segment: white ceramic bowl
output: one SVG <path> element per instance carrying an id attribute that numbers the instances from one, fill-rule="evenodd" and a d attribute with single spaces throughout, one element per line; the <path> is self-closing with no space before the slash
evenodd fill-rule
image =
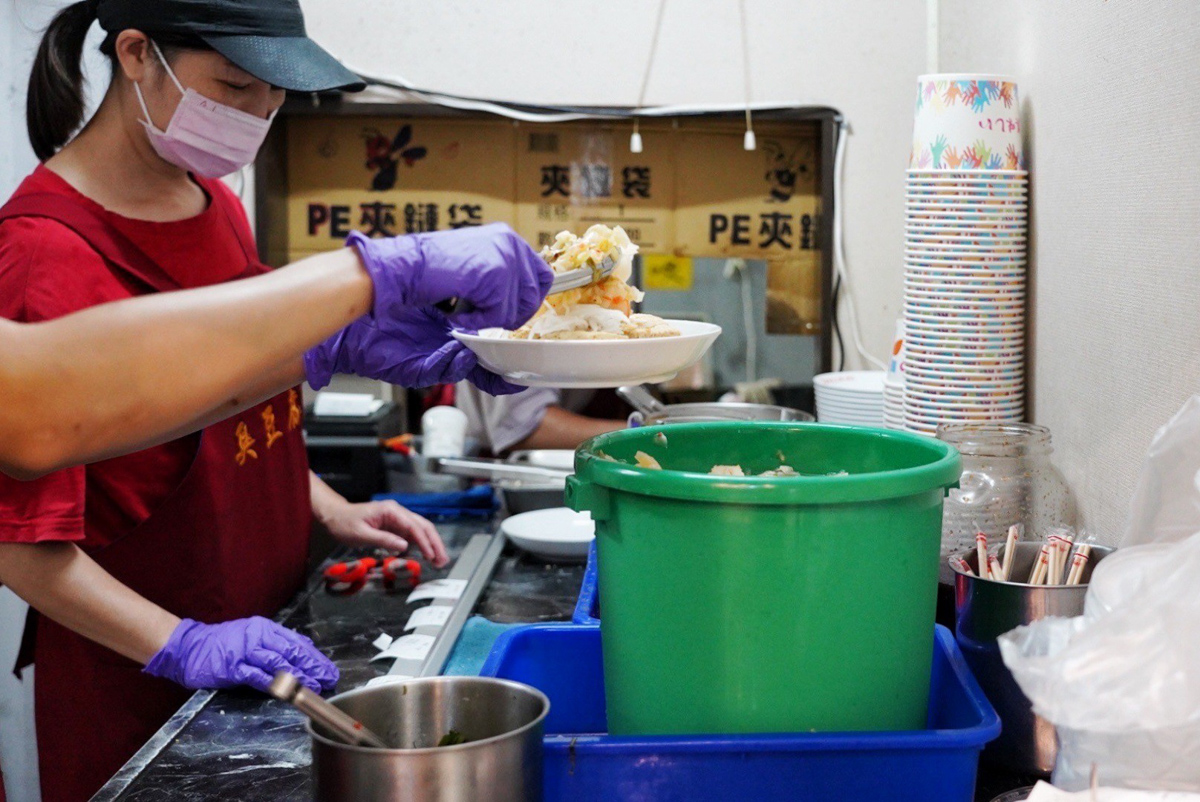
<path id="1" fill-rule="evenodd" d="M 882 393 L 885 377 L 885 371 L 842 371 L 819 374 L 813 378 L 814 390 L 818 395 L 828 390 L 856 393 L 877 394 Z"/>
<path id="2" fill-rule="evenodd" d="M 664 382 L 700 360 L 721 333 L 721 327 L 710 323 L 679 320 L 669 320 L 682 334 L 672 337 L 619 340 L 509 340 L 501 329 L 488 329 L 475 335 L 455 331 L 454 336 L 474 351 L 483 366 L 515 384 L 539 387 L 590 388 L 618 387 L 631 384 Z"/>
<path id="3" fill-rule="evenodd" d="M 517 515 L 505 519 L 501 525 L 502 530 L 510 541 L 519 548 L 548 561 L 567 561 L 576 562 L 586 560 L 590 544 L 594 538 L 595 525 L 588 513 L 580 513 L 564 507 L 538 510 Z"/>

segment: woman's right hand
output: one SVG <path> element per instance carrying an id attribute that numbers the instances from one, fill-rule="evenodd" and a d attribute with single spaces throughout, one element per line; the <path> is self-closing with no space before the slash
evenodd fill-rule
<path id="1" fill-rule="evenodd" d="M 317 693 L 334 689 L 339 677 L 338 669 L 308 638 L 264 618 L 255 616 L 211 625 L 185 619 L 177 626 L 162 649 L 151 658 L 144 668 L 144 673 L 171 680 L 189 689 L 211 689 L 247 685 L 265 692 L 277 671 L 284 670 L 293 674 L 309 689 Z"/>
<path id="2" fill-rule="evenodd" d="M 419 388 L 442 384 L 453 384 L 466 379 L 491 395 L 509 394 L 526 389 L 509 383 L 482 367 L 472 351 L 453 337 L 452 328 L 443 314 L 431 308 L 402 308 L 391 318 L 386 331 L 371 318 L 364 317 L 306 353 L 304 363 L 307 381 L 317 391 L 328 385 L 335 374 L 344 373 L 376 379 L 404 387 Z"/>
<path id="3" fill-rule="evenodd" d="M 475 309 L 454 316 L 455 327 L 474 330 L 492 327 L 518 329 L 538 310 L 550 288 L 554 272 L 527 243 L 507 225 L 496 223 L 490 225 L 372 240 L 356 231 L 346 241 L 356 249 L 374 284 L 374 319 L 385 332 L 402 307 L 428 307 L 455 297 L 469 302 Z"/>

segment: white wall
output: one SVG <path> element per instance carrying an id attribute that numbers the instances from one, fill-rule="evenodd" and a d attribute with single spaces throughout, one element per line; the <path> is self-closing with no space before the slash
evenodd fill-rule
<path id="1" fill-rule="evenodd" d="M 1056 459 L 1078 496 L 1085 523 L 1107 538 L 1120 535 L 1136 475 L 1151 436 L 1200 386 L 1200 162 L 1192 155 L 1200 114 L 1200 5 L 1190 0 L 1096 2 L 1092 0 L 1018 0 L 996 3 L 942 1 L 941 67 L 945 71 L 1009 72 L 1019 79 L 1031 151 L 1033 421 L 1050 426 L 1057 446 Z"/>
<path id="2" fill-rule="evenodd" d="M 902 187 L 911 134 L 913 85 L 926 64 L 926 0 L 746 0 L 754 100 L 832 106 L 842 111 L 855 131 L 848 144 L 845 204 L 847 255 L 851 273 L 863 276 L 855 284 L 867 348 L 881 358 L 887 353 L 899 311 L 903 221 Z M 465 95 L 530 102 L 618 105 L 635 105 L 649 49 L 657 3 L 650 0 L 512 0 L 423 2 L 419 0 L 303 0 L 310 34 L 353 67 L 374 73 L 399 74 L 421 87 Z M 737 0 L 668 0 L 646 103 L 742 102 L 744 94 Z"/>

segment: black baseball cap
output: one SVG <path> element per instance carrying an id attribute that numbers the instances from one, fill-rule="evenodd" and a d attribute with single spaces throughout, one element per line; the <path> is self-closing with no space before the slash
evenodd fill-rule
<path id="1" fill-rule="evenodd" d="M 359 91 L 366 87 L 363 80 L 307 36 L 303 15 L 298 0 L 96 0 L 96 14 L 101 27 L 112 36 L 126 29 L 136 29 L 150 34 L 165 33 L 194 36 L 258 79 L 287 90 L 305 92 L 336 90 Z"/>

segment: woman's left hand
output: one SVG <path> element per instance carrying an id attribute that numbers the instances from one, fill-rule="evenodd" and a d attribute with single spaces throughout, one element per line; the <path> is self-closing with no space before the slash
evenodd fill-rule
<path id="1" fill-rule="evenodd" d="M 413 543 L 433 565 L 440 568 L 448 563 L 448 556 L 443 542 L 432 522 L 391 500 L 361 503 L 340 503 L 321 515 L 321 521 L 339 543 L 359 547 L 379 548 L 402 554 Z"/>

